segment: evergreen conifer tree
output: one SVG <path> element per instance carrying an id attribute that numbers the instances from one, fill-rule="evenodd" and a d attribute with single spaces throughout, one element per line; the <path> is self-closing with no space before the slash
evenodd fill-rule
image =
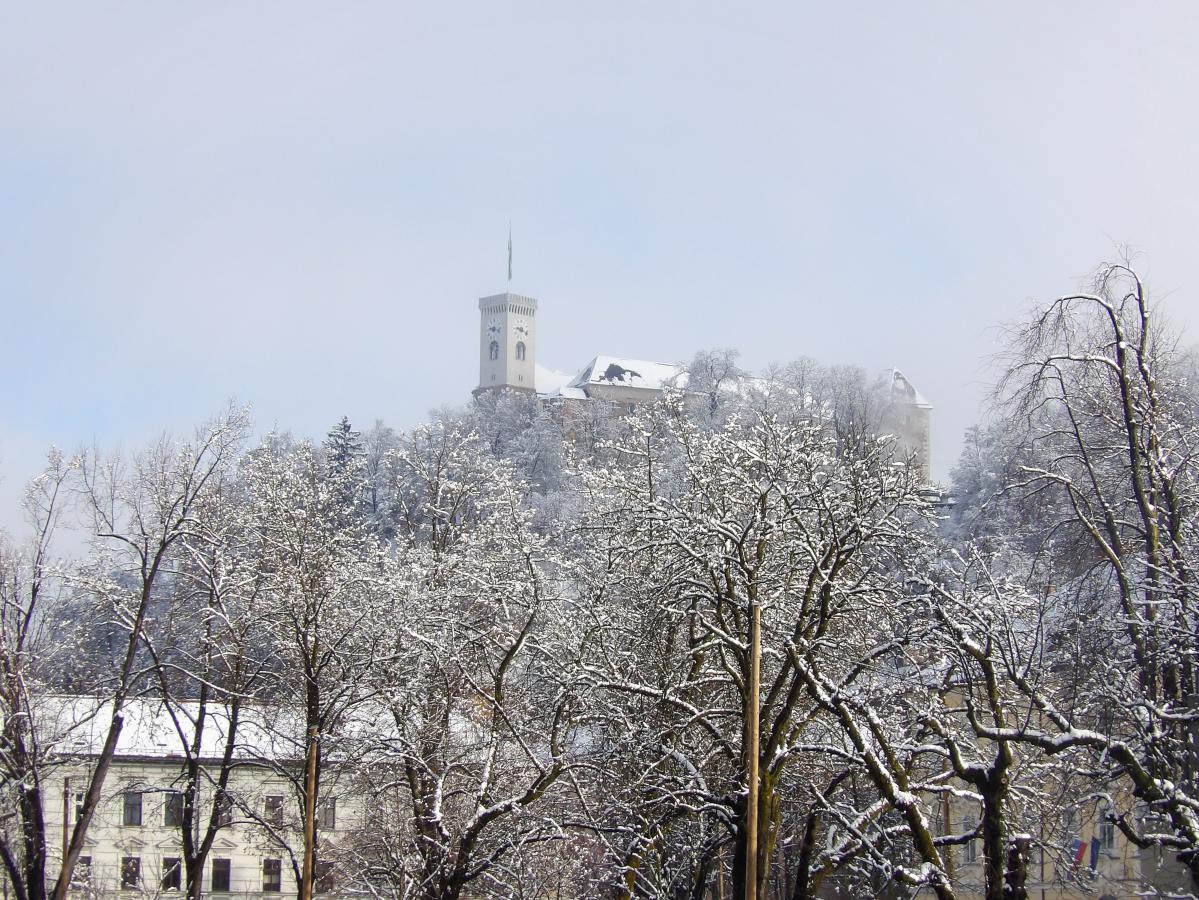
<path id="1" fill-rule="evenodd" d="M 323 444 L 327 468 L 330 473 L 345 474 L 352 469 L 356 461 L 362 459 L 365 455 L 360 432 L 353 430 L 348 417 L 343 415 L 340 421 L 329 431 Z"/>

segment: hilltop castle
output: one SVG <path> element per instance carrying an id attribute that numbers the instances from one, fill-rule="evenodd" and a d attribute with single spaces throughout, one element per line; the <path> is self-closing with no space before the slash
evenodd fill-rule
<path id="1" fill-rule="evenodd" d="M 480 355 L 479 382 L 474 393 L 508 390 L 531 393 L 545 400 L 563 403 L 601 401 L 631 405 L 656 399 L 668 387 L 686 390 L 687 370 L 682 365 L 601 355 L 596 356 L 573 376 L 555 372 L 535 363 L 537 299 L 507 292 L 480 299 Z M 889 370 L 892 407 L 890 420 L 902 450 L 916 453 L 926 482 L 930 482 L 930 423 L 931 405 L 897 368 Z"/>

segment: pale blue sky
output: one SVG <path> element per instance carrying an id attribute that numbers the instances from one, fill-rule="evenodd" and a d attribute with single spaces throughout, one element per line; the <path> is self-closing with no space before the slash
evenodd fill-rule
<path id="1" fill-rule="evenodd" d="M 934 472 L 945 475 L 976 412 L 995 323 L 1015 317 L 1035 298 L 1067 291 L 1125 240 L 1144 250 L 1143 268 L 1178 320 L 1199 321 L 1199 7 L 1192 3 L 857 4 L 567 3 L 0 4 L 0 290 L 5 338 L 0 356 L 0 523 L 12 523 L 14 498 L 48 444 L 138 444 L 162 429 L 190 427 L 234 397 L 253 403 L 256 422 L 318 437 L 342 415 L 409 428 L 435 406 L 466 402 L 477 375 L 477 297 L 503 289 L 508 218 L 515 222 L 515 289 L 540 297 L 538 361 L 572 371 L 598 352 L 676 362 L 705 347 L 736 345 L 751 368 L 800 356 L 904 370 L 934 404 Z"/>

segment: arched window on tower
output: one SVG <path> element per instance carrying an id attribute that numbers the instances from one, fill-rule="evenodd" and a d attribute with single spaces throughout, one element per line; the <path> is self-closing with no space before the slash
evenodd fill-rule
<path id="1" fill-rule="evenodd" d="M 526 356 L 526 348 L 524 342 L 520 342 L 518 341 L 515 346 L 516 360 L 524 360 Z"/>
<path id="2" fill-rule="evenodd" d="M 497 341 L 491 340 L 489 347 L 489 357 L 492 361 L 498 359 L 499 353 L 499 345 Z"/>

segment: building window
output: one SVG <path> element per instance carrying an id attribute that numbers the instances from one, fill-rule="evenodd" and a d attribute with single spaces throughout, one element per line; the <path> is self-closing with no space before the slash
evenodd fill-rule
<path id="1" fill-rule="evenodd" d="M 523 341 L 518 341 L 515 346 L 516 360 L 525 360 L 526 356 L 526 347 Z"/>
<path id="2" fill-rule="evenodd" d="M 74 801 L 75 821 L 77 822 L 82 818 L 85 803 L 86 793 L 81 790 L 74 791 Z"/>
<path id="3" fill-rule="evenodd" d="M 318 806 L 317 813 L 317 825 L 320 829 L 327 830 L 335 830 L 336 826 L 336 798 L 328 798 Z"/>
<path id="4" fill-rule="evenodd" d="M 277 858 L 263 860 L 263 883 L 262 888 L 263 892 L 272 892 L 277 893 L 281 891 L 282 881 L 282 871 L 281 860 Z"/>
<path id="5" fill-rule="evenodd" d="M 977 861 L 978 855 L 978 849 L 977 842 L 973 837 L 965 844 L 964 853 L 964 858 L 966 863 L 973 863 Z M 977 823 L 975 819 L 968 817 L 963 819 L 963 831 L 967 833 L 973 833 L 977 828 Z"/>
<path id="6" fill-rule="evenodd" d="M 491 340 L 489 347 L 489 358 L 492 360 L 497 360 L 499 355 L 499 345 L 497 341 Z"/>
<path id="7" fill-rule="evenodd" d="M 140 886 L 140 874 L 141 862 L 140 857 L 132 856 L 126 856 L 121 859 L 120 879 L 122 889 L 138 889 Z"/>
<path id="8" fill-rule="evenodd" d="M 164 891 L 171 890 L 180 890 L 181 886 L 181 862 L 180 858 L 174 857 L 164 857 L 162 863 L 161 889 Z"/>
<path id="9" fill-rule="evenodd" d="M 91 885 L 92 877 L 92 856 L 80 856 L 77 861 L 76 865 L 71 878 L 71 885 L 75 888 L 85 888 Z"/>
<path id="10" fill-rule="evenodd" d="M 269 795 L 265 797 L 264 816 L 266 823 L 273 826 L 282 826 L 284 818 L 284 797 L 281 795 Z"/>
<path id="11" fill-rule="evenodd" d="M 1096 839 L 1100 849 L 1109 852 L 1113 852 L 1115 848 L 1115 831 L 1116 827 L 1114 823 L 1109 821 L 1105 821 L 1100 823 L 1097 830 Z"/>
<path id="12" fill-rule="evenodd" d="M 327 861 L 317 860 L 315 864 L 314 881 L 314 886 L 315 892 L 321 894 L 330 893 L 336 890 L 333 864 Z"/>
<path id="13" fill-rule="evenodd" d="M 164 825 L 170 827 L 178 827 L 182 825 L 183 821 L 184 798 L 182 792 L 176 791 L 167 791 L 164 800 Z"/>
<path id="14" fill-rule="evenodd" d="M 231 825 L 233 820 L 233 801 L 231 795 L 224 791 L 216 795 L 214 802 L 216 810 L 216 826 L 222 827 Z"/>
<path id="15" fill-rule="evenodd" d="M 215 858 L 212 863 L 211 882 L 211 892 L 229 892 L 231 889 L 231 859 Z"/>
<path id="16" fill-rule="evenodd" d="M 142 793 L 138 791 L 125 791 L 123 795 L 123 811 L 122 824 L 126 826 L 142 826 Z"/>

